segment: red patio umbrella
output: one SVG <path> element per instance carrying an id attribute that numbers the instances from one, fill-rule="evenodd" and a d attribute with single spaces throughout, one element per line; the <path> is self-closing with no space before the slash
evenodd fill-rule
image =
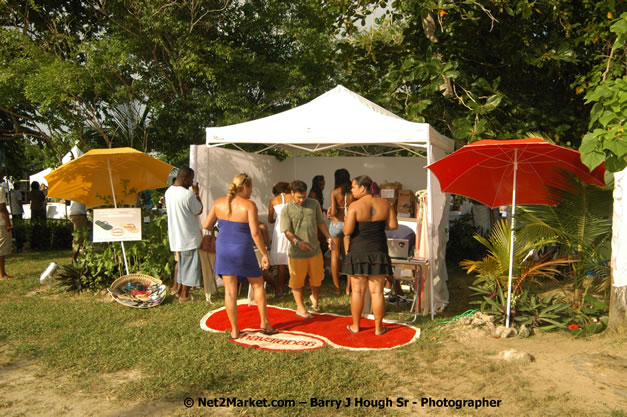
<path id="1" fill-rule="evenodd" d="M 579 151 L 562 147 L 537 138 L 506 140 L 483 140 L 467 145 L 427 167 L 431 170 L 438 179 L 443 192 L 462 195 L 479 201 L 492 208 L 512 204 L 512 226 L 511 230 L 507 317 L 506 326 L 509 327 L 510 315 L 515 215 L 516 204 L 542 204 L 553 205 L 557 204 L 547 189 L 547 185 L 560 187 L 558 169 L 565 169 L 574 173 L 584 182 L 600 186 L 604 185 L 604 167 L 600 166 L 591 172 L 581 161 Z"/>

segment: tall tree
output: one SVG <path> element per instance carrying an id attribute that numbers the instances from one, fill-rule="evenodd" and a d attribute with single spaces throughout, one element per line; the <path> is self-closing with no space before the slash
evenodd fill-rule
<path id="1" fill-rule="evenodd" d="M 310 98 L 331 86 L 335 75 L 333 46 L 337 29 L 335 23 L 348 11 L 323 0 L 298 0 L 291 2 L 272 0 L 185 0 L 174 2 L 163 0 L 91 0 L 62 2 L 30 0 L 26 3 L 11 1 L 0 3 L 0 58 L 4 64 L 0 74 L 0 110 L 12 117 L 13 129 L 5 134 L 26 135 L 47 145 L 60 159 L 67 147 L 77 141 L 87 148 L 94 146 L 134 146 L 144 150 L 159 150 L 169 155 L 177 155 L 190 144 L 204 142 L 204 127 L 237 122 L 274 113 Z"/>
<path id="2" fill-rule="evenodd" d="M 582 159 L 591 169 L 604 162 L 606 169 L 614 174 L 614 206 L 612 248 L 612 284 L 610 298 L 610 317 L 608 328 L 610 332 L 624 333 L 627 326 L 627 255 L 627 239 L 624 232 L 627 228 L 627 219 L 625 215 L 627 210 L 627 136 L 624 132 L 627 127 L 627 13 L 622 13 L 617 19 L 613 19 L 608 31 L 609 35 L 603 42 L 604 53 L 599 55 L 595 73 L 590 75 L 591 87 L 586 95 L 587 103 L 593 104 L 589 120 L 589 132 L 585 135 L 580 148 Z"/>
<path id="3" fill-rule="evenodd" d="M 350 81 L 366 90 L 366 94 L 411 120 L 429 122 L 442 132 L 465 143 L 485 138 L 507 138 L 526 137 L 532 132 L 564 145 L 577 147 L 586 131 L 590 110 L 583 97 L 598 64 L 598 55 L 606 52 L 602 46 L 608 37 L 609 16 L 616 14 L 619 6 L 610 1 L 585 0 L 576 2 L 559 0 L 533 1 L 443 1 L 397 0 L 370 30 L 352 38 L 346 38 L 342 44 L 343 66 Z"/>

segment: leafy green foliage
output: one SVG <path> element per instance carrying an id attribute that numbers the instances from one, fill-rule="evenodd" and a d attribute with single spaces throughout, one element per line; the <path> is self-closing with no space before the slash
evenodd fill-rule
<path id="1" fill-rule="evenodd" d="M 472 223 L 472 214 L 465 214 L 460 216 L 450 223 L 449 236 L 446 253 L 447 257 L 447 261 L 457 263 L 464 259 L 477 259 L 482 258 L 485 254 L 486 250 L 485 246 L 481 245 L 474 237 L 475 234 L 484 235 L 485 232 L 476 228 Z"/>
<path id="2" fill-rule="evenodd" d="M 74 242 L 76 246 L 80 240 L 84 242 L 84 248 L 81 252 L 75 264 L 62 266 L 58 279 L 62 287 L 69 291 L 97 290 L 107 287 L 117 278 L 126 274 L 121 246 L 119 242 L 103 243 L 94 243 L 89 241 L 89 229 L 82 229 L 74 232 Z M 165 214 L 154 214 L 150 223 L 144 225 L 141 241 L 125 242 L 125 248 L 129 273 L 141 273 L 165 280 L 169 279 L 173 274 L 174 268 L 174 257 L 170 251 L 167 228 L 167 218 Z"/>
<path id="3" fill-rule="evenodd" d="M 520 211 L 518 217 L 522 226 L 519 235 L 528 240 L 538 239 L 558 244 L 559 255 L 579 260 L 570 266 L 576 289 L 589 288 L 593 281 L 588 278 L 591 274 L 602 289 L 609 285 L 609 270 L 612 205 L 612 194 L 610 190 L 583 183 L 574 176 L 563 173 L 560 187 L 550 187 L 549 191 L 553 196 L 554 201 L 561 201 L 557 206 L 523 206 Z"/>
<path id="4" fill-rule="evenodd" d="M 173 276 L 174 270 L 174 258 L 169 246 L 167 222 L 167 216 L 164 214 L 157 214 L 152 216 L 150 223 L 144 224 L 143 237 L 142 241 L 132 242 L 128 242 L 126 250 L 131 273 L 143 273 L 164 280 L 168 280 Z"/>
<path id="5" fill-rule="evenodd" d="M 278 112 L 331 88 L 335 71 L 333 45 L 339 27 L 334 23 L 358 9 L 341 7 L 337 2 L 260 0 L 233 1 L 213 0 L 186 0 L 174 2 L 163 0 L 135 2 L 113 0 L 105 2 L 72 2 L 70 6 L 48 1 L 27 2 L 9 1 L 0 4 L 0 69 L 0 111 L 8 115 L 11 127 L 2 131 L 8 134 L 21 134 L 46 145 L 49 160 L 59 161 L 65 152 L 78 141 L 80 148 L 130 146 L 144 150 L 157 150 L 173 158 L 188 145 L 204 142 L 204 127 L 238 122 Z"/>
<path id="6" fill-rule="evenodd" d="M 586 95 L 586 103 L 594 103 L 591 112 L 591 118 L 589 127 L 592 131 L 584 136 L 580 149 L 582 156 L 582 162 L 592 170 L 605 161 L 605 168 L 611 172 L 617 172 L 623 170 L 627 165 L 627 135 L 625 131 L 627 127 L 627 76 L 614 80 L 608 80 Z"/>
<path id="7" fill-rule="evenodd" d="M 625 133 L 627 113 L 627 12 L 623 12 L 618 18 L 611 21 L 610 32 L 615 37 L 611 46 L 607 45 L 608 53 L 602 57 L 606 60 L 592 75 L 597 76 L 589 80 L 590 89 L 586 93 L 586 104 L 593 104 L 590 114 L 589 126 L 590 132 L 585 135 L 579 149 L 582 155 L 582 160 L 591 170 L 605 160 L 605 168 L 611 172 L 617 172 L 623 170 L 627 165 L 627 137 Z"/>
<path id="8" fill-rule="evenodd" d="M 509 276 L 511 227 L 509 221 L 501 220 L 494 225 L 488 239 L 480 235 L 475 235 L 475 239 L 479 241 L 487 250 L 488 254 L 480 260 L 463 260 L 459 265 L 466 270 L 468 274 L 473 273 L 477 275 L 473 285 L 488 291 L 494 292 L 507 287 Z M 514 297 L 525 288 L 528 283 L 537 283 L 542 279 L 554 279 L 560 272 L 558 268 L 571 262 L 564 258 L 551 259 L 548 255 L 535 257 L 536 251 L 551 240 L 529 240 L 522 236 L 516 236 L 514 243 L 514 255 L 512 275 L 512 296 Z"/>
<path id="9" fill-rule="evenodd" d="M 572 323 L 570 328 L 574 337 L 584 337 L 601 332 L 607 328 L 609 319 L 609 305 L 608 303 L 590 295 L 586 295 L 583 300 L 583 303 L 577 315 L 573 320 L 574 324 L 578 325 L 573 327 Z"/>
<path id="10" fill-rule="evenodd" d="M 537 132 L 557 143 L 577 145 L 587 130 L 589 108 L 585 106 L 582 92 L 596 84 L 612 45 L 611 16 L 624 10 L 624 5 L 613 1 L 587 0 L 580 2 L 518 0 L 514 2 L 441 2 L 408 0 L 395 2 L 385 16 L 379 18 L 380 24 L 357 36 L 343 39 L 340 45 L 345 73 L 349 74 L 347 83 L 376 101 L 411 120 L 431 123 L 440 131 L 465 143 L 484 138 L 503 138 L 526 137 L 529 132 Z M 624 54 L 617 50 L 611 70 L 624 71 Z"/>
<path id="11" fill-rule="evenodd" d="M 29 220 L 13 220 L 13 234 L 15 238 L 16 251 L 23 251 L 27 242 L 30 249 L 40 251 L 67 249 L 71 248 L 72 242 L 72 232 L 73 228 L 72 223 L 66 220 L 57 220 L 49 219 L 45 222 L 33 222 Z"/>
<path id="12" fill-rule="evenodd" d="M 24 248 L 26 242 L 30 242 L 32 234 L 32 228 L 29 222 L 22 220 L 16 219 L 12 221 L 13 227 L 13 235 L 15 238 L 15 243 L 17 252 L 21 252 Z"/>
<path id="13" fill-rule="evenodd" d="M 511 300 L 510 317 L 513 323 L 520 326 L 525 325 L 529 327 L 537 328 L 542 331 L 549 331 L 557 329 L 567 329 L 568 324 L 576 314 L 568 303 L 563 298 L 552 295 L 541 298 L 540 296 L 531 293 L 526 289 L 520 294 Z M 505 322 L 507 314 L 507 297 L 501 287 L 496 291 L 489 291 L 484 288 L 476 287 L 471 287 L 477 295 L 481 296 L 483 300 L 473 301 L 469 303 L 479 305 L 482 312 L 495 316 L 498 321 Z"/>

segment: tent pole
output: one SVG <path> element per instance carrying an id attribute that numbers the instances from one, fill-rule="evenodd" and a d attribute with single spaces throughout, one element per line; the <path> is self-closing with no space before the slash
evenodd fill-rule
<path id="1" fill-rule="evenodd" d="M 512 287 L 513 264 L 514 252 L 515 228 L 516 199 L 517 173 L 518 165 L 518 161 L 517 157 L 518 149 L 515 149 L 514 156 L 514 171 L 513 182 L 512 205 L 511 233 L 510 238 L 510 251 L 509 268 L 508 287 L 507 310 L 506 328 L 510 328 L 511 295 Z"/>
<path id="2" fill-rule="evenodd" d="M 117 208 L 117 204 L 116 199 L 115 192 L 113 184 L 111 168 L 109 159 L 107 159 L 107 164 L 110 183 L 112 194 L 114 204 L 114 208 Z M 129 272 L 125 250 L 124 241 L 120 241 L 122 249 L 124 262 L 126 273 L 126 275 L 129 275 Z"/>
<path id="3" fill-rule="evenodd" d="M 434 308 L 434 268 L 437 266 L 435 261 L 436 257 L 433 250 L 434 225 L 433 204 L 432 192 L 433 190 L 432 172 L 428 172 L 427 183 L 427 208 L 428 212 L 427 219 L 428 217 L 429 255 L 429 271 L 430 293 L 430 307 L 431 319 L 433 320 L 435 315 Z M 433 149 L 429 141 L 428 147 L 427 158 L 429 163 L 433 162 L 432 154 Z M 417 229 L 415 233 L 420 233 Z"/>

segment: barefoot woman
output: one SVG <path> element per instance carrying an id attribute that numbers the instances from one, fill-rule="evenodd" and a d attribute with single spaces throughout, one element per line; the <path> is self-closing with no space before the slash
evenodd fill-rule
<path id="1" fill-rule="evenodd" d="M 343 231 L 346 236 L 350 236 L 350 241 L 342 271 L 350 277 L 352 290 L 351 301 L 352 325 L 347 326 L 348 331 L 352 333 L 359 332 L 360 320 L 363 308 L 366 289 L 370 291 L 373 314 L 375 318 L 375 335 L 383 335 L 389 330 L 382 325 L 385 308 L 383 292 L 386 275 L 392 275 L 392 264 L 388 253 L 385 229 L 396 229 L 398 225 L 396 215 L 390 204 L 385 199 L 374 197 L 370 192 L 372 181 L 368 176 L 360 176 L 352 180 L 352 195 L 357 200 L 349 206 L 344 225 Z"/>
<path id="2" fill-rule="evenodd" d="M 335 187 L 331 194 L 331 205 L 327 214 L 331 222 L 329 226 L 329 231 L 336 247 L 331 252 L 331 269 L 334 287 L 331 292 L 338 296 L 341 292 L 339 285 L 340 255 L 341 244 L 344 236 L 343 231 L 344 222 L 349 206 L 354 201 L 351 191 L 352 185 L 349 172 L 343 168 L 335 171 Z M 348 279 L 346 286 L 346 294 L 350 294 L 350 279 Z"/>
<path id="3" fill-rule="evenodd" d="M 237 295 L 238 277 L 246 277 L 253 288 L 255 300 L 259 310 L 262 331 L 265 335 L 278 333 L 268 321 L 266 306 L 266 294 L 263 285 L 263 279 L 253 247 L 253 241 L 262 255 L 262 268 L 269 268 L 268 254 L 260 231 L 256 204 L 249 199 L 252 192 L 252 179 L 246 174 L 241 173 L 235 177 L 230 185 L 227 196 L 218 198 L 213 205 L 204 224 L 204 229 L 213 230 L 214 223 L 218 222 L 219 232 L 216 242 L 216 250 L 215 273 L 223 277 L 225 288 L 225 304 L 227 313 L 231 326 L 230 338 L 235 339 L 240 338 L 240 332 L 237 323 Z"/>

